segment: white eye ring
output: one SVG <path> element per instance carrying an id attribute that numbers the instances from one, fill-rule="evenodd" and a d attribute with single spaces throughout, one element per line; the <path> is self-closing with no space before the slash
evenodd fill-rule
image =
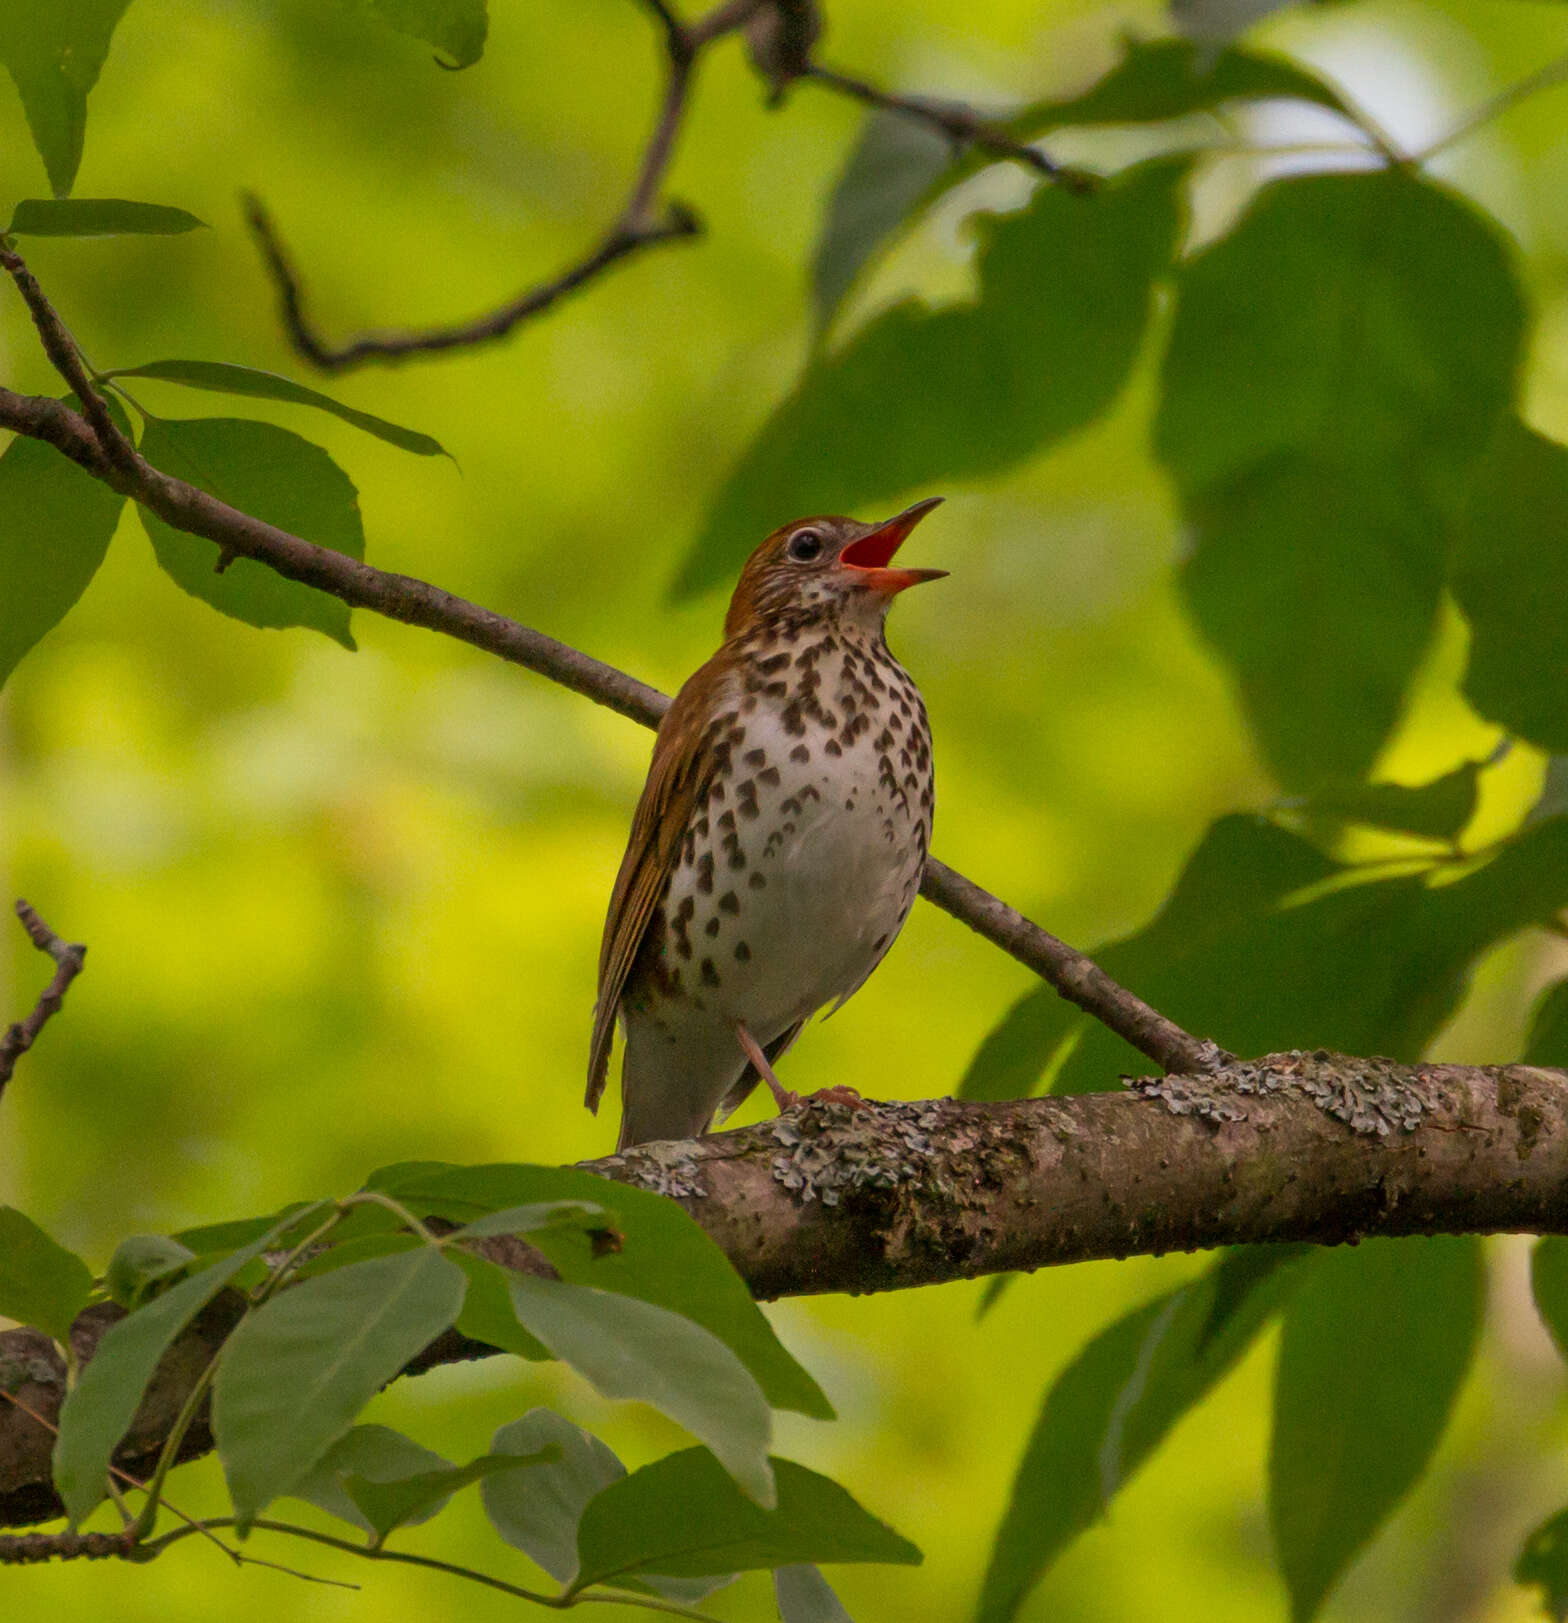
<path id="1" fill-rule="evenodd" d="M 817 558 L 822 551 L 823 539 L 819 532 L 813 529 L 806 529 L 797 532 L 791 537 L 787 547 L 787 554 L 793 561 L 808 562 Z"/>

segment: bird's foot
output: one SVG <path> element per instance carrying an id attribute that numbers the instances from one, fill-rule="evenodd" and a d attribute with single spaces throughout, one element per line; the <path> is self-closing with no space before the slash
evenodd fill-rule
<path id="1" fill-rule="evenodd" d="M 853 1087 L 846 1085 L 836 1085 L 818 1090 L 807 1096 L 808 1102 L 820 1102 L 845 1106 L 855 1110 L 871 1109 L 871 1103 L 867 1100 Z"/>

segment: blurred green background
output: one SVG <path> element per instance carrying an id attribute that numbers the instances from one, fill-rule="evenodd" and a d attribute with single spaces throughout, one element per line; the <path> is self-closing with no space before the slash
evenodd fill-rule
<path id="1" fill-rule="evenodd" d="M 354 655 L 311 633 L 251 631 L 178 592 L 129 513 L 89 594 L 0 694 L 0 887 L 91 948 L 87 971 L 3 1101 L 0 1194 L 100 1264 L 123 1234 L 243 1215 L 353 1186 L 391 1159 L 567 1161 L 607 1151 L 615 1128 L 580 1108 L 599 926 L 650 744 L 640 728 L 451 641 L 356 614 Z M 482 310 L 575 257 L 617 210 L 657 95 L 658 59 L 646 14 L 628 0 L 493 6 L 487 55 L 458 75 L 360 12 L 305 0 L 135 0 L 93 97 L 79 192 L 189 207 L 215 228 L 183 238 L 33 242 L 28 259 L 96 366 L 190 355 L 302 374 L 286 351 L 235 194 L 252 186 L 274 210 L 329 334 L 442 321 Z M 459 465 L 411 459 L 327 418 L 139 384 L 155 412 L 267 415 L 326 445 L 359 485 L 371 562 L 430 579 L 672 689 L 715 645 L 722 598 L 671 604 L 668 584 L 722 477 L 795 375 L 810 339 L 806 270 L 826 199 L 862 114 L 809 84 L 772 114 L 733 40 L 709 54 L 669 188 L 704 214 L 710 234 L 628 264 L 502 345 L 328 384 L 351 403 L 440 436 Z M 1213 817 L 1275 802 L 1223 676 L 1184 617 L 1172 584 L 1183 537 L 1148 448 L 1149 365 L 1112 415 L 1074 443 L 985 488 L 954 488 L 911 550 L 953 579 L 900 605 L 892 641 L 925 692 L 939 751 L 938 854 L 1071 941 L 1088 947 L 1142 924 Z M 784 1416 L 781 1451 L 832 1474 L 927 1551 L 926 1567 L 831 1574 L 858 1620 L 965 1617 L 1040 1392 L 1096 1327 L 1194 1267 L 1172 1258 L 1059 1270 L 1021 1282 L 978 1324 L 979 1285 L 777 1306 L 773 1320 L 841 1409 L 835 1427 Z M 1517 1541 L 1568 1489 L 1560 1367 L 1530 1311 L 1519 1245 L 1499 1241 L 1488 1349 L 1435 1469 L 1327 1609 L 1332 1620 L 1504 1620 L 1533 1614 L 1504 1576 Z M 1022 1614 L 1032 1620 L 1283 1617 L 1261 1503 L 1270 1344 L 1264 1343 L 1049 1578 Z M 1568 46 L 1568 12 L 1554 5 L 1389 2 L 1284 12 L 1248 37 L 1313 62 L 1413 146 Z M 1165 26 L 1152 4 L 836 0 L 823 55 L 880 82 L 999 103 L 1073 90 L 1113 61 L 1122 29 Z M 878 976 L 790 1056 L 788 1083 L 910 1098 L 946 1093 L 1029 975 L 924 904 Z M 281 1556 L 365 1584 L 362 1596 L 229 1567 L 196 1545 L 154 1566 L 10 1570 L 0 1590 L 7 1613 L 160 1618 L 501 1618 L 517 1604 L 428 1575 Z M 1511 228 L 1539 309 L 1529 408 L 1544 431 L 1568 433 L 1568 91 L 1524 104 L 1434 166 Z M 557 1368 L 495 1363 L 403 1383 L 369 1411 L 459 1458 L 528 1406 L 551 1401 L 639 1463 L 679 1441 L 656 1416 L 607 1407 Z M 1465 632 L 1451 615 L 1379 776 L 1420 782 L 1497 742 L 1457 695 Z M 1494 954 L 1434 1055 L 1478 1062 L 1516 1055 L 1533 991 L 1568 964 L 1561 942 L 1532 938 Z M 963 214 L 1023 199 L 1019 176 L 992 170 L 951 201 L 877 272 L 858 309 L 908 290 L 961 294 L 969 272 Z M 1488 780 L 1472 843 L 1513 824 L 1541 787 L 1542 757 L 1521 747 Z M 504 1574 L 527 1565 L 488 1536 L 472 1495 L 417 1545 Z M 46 190 L 15 96 L 0 96 L 5 206 Z M 14 299 L 0 324 L 0 378 L 30 392 L 56 387 Z M 12 929 L 0 950 L 0 1014 L 30 1007 L 45 967 Z M 771 1617 L 766 1583 L 747 1578 L 714 1605 L 724 1618 Z M 1063 154 L 1104 166 L 1135 150 L 1109 134 L 1059 143 Z M 174 1502 L 198 1509 L 216 1474 L 210 1461 L 175 1477 Z M 1251 160 L 1222 159 L 1203 182 L 1220 199 L 1248 183 Z"/>

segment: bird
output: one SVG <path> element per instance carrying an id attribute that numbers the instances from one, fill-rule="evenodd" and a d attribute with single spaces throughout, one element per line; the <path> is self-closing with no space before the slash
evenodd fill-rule
<path id="1" fill-rule="evenodd" d="M 892 567 L 892 558 L 916 524 L 943 499 L 936 496 L 875 524 L 840 516 L 810 516 L 779 527 L 757 547 L 742 570 L 726 615 L 722 646 L 684 683 L 661 721 L 603 930 L 585 1103 L 595 1112 L 603 1095 L 617 1019 L 625 1032 L 619 1147 L 701 1135 L 765 1081 L 782 1111 L 799 1103 L 772 1069 L 814 1012 L 846 1002 L 880 963 L 910 912 L 924 868 L 935 810 L 931 734 L 921 695 L 886 643 L 883 624 L 896 594 L 949 572 Z M 828 1089 L 815 1096 L 860 1102 L 852 1089 Z"/>

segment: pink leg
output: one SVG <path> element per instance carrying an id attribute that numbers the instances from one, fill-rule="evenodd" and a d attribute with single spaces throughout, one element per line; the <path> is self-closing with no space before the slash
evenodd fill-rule
<path id="1" fill-rule="evenodd" d="M 746 1056 L 770 1090 L 780 1112 L 797 1107 L 802 1101 L 799 1095 L 785 1088 L 779 1081 L 761 1047 L 743 1022 L 738 1022 L 736 1026 L 737 1038 Z M 866 1103 L 858 1091 L 848 1086 L 841 1085 L 817 1091 L 808 1097 L 812 1099 L 864 1108 Z"/>

